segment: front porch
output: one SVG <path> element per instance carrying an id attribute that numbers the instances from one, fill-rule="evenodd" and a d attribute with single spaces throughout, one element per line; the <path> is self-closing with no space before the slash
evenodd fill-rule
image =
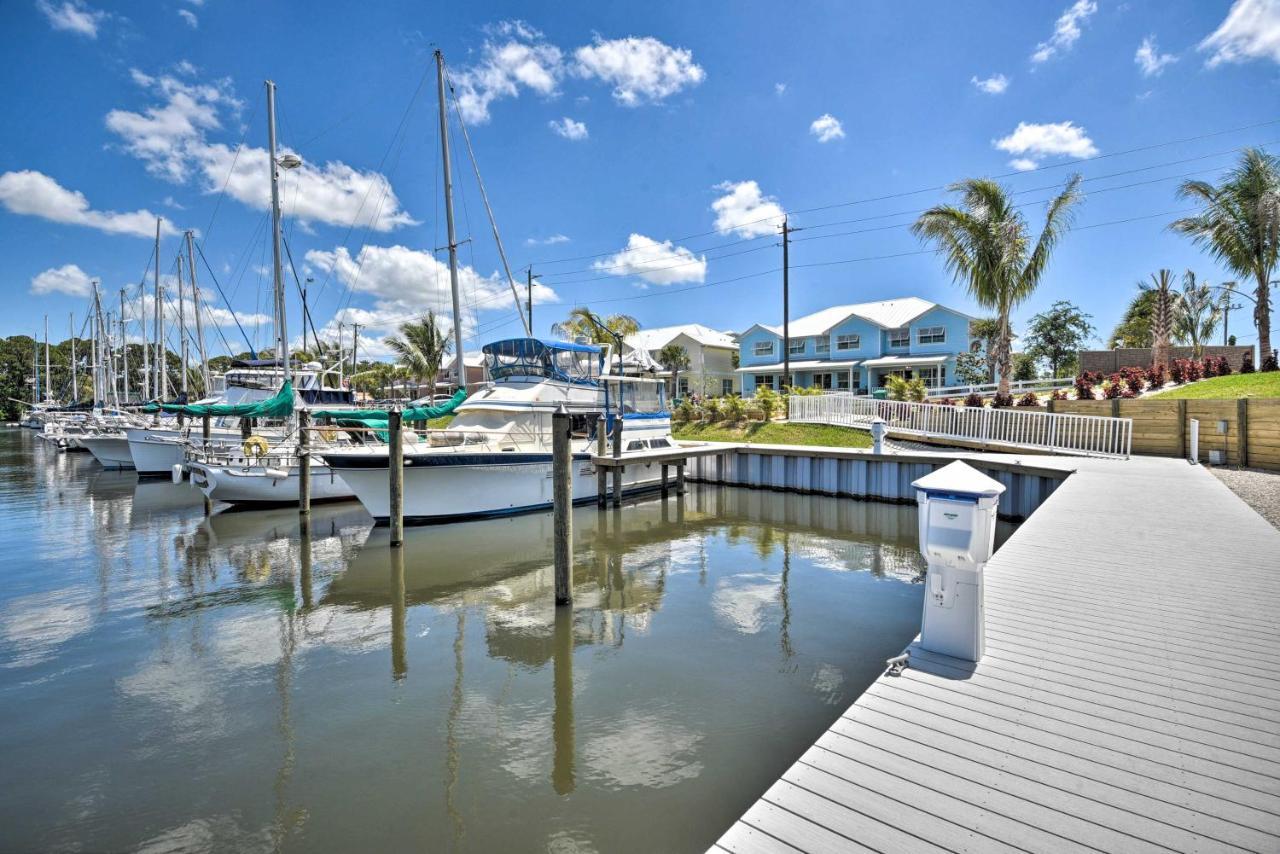
<path id="1" fill-rule="evenodd" d="M 830 361 L 824 360 L 792 360 L 789 365 L 794 387 L 801 388 L 815 387 L 835 391 L 852 391 L 866 393 L 867 388 L 859 360 Z M 758 386 L 767 386 L 778 392 L 784 384 L 783 379 L 784 364 L 780 362 L 771 364 L 743 366 L 735 371 L 741 377 L 742 396 L 752 396 Z"/>

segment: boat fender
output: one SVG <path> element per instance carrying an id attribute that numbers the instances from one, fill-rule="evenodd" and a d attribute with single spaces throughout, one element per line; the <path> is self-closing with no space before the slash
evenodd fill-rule
<path id="1" fill-rule="evenodd" d="M 268 443 L 263 437 L 256 435 L 251 435 L 243 442 L 242 449 L 246 457 L 255 457 L 259 458 L 266 455 L 269 449 Z"/>
<path id="2" fill-rule="evenodd" d="M 171 476 L 173 484 L 179 484 L 182 482 L 184 475 L 184 466 L 181 464 L 173 464 L 171 472 Z"/>
<path id="3" fill-rule="evenodd" d="M 274 468 L 267 468 L 264 473 L 275 481 L 287 479 L 288 475 L 288 472 L 282 469 Z"/>
<path id="4" fill-rule="evenodd" d="M 404 431 L 402 435 L 405 443 L 410 444 L 417 444 L 419 441 L 419 436 L 415 432 L 411 431 Z"/>

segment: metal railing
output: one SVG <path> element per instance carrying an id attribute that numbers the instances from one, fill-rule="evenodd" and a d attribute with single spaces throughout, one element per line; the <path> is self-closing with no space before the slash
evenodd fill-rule
<path id="1" fill-rule="evenodd" d="M 1015 396 L 1029 392 L 1045 392 L 1072 387 L 1074 383 L 1073 378 L 1059 378 L 1055 379 L 1039 379 L 1010 382 L 1010 393 Z M 958 397 L 973 393 L 986 396 L 995 394 L 999 388 L 997 383 L 928 388 L 926 397 Z"/>
<path id="2" fill-rule="evenodd" d="M 1052 452 L 1127 459 L 1131 454 L 1133 419 L 1043 412 L 1019 408 L 983 408 L 872 399 L 847 393 L 815 396 L 790 396 L 789 401 L 789 419 L 798 423 L 820 423 L 869 429 L 873 418 L 886 420 L 891 434 L 903 437 L 919 437 L 1007 446 Z"/>

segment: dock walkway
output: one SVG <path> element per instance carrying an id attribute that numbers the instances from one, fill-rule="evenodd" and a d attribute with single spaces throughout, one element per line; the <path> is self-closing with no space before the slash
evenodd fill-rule
<path id="1" fill-rule="evenodd" d="M 715 849 L 737 852 L 784 851 L 1044 851 L 1280 851 L 1280 534 L 1205 469 L 1172 459 L 1089 460 L 1023 456 L 1024 463 L 1076 470 L 996 553 L 986 569 L 987 653 L 977 666 L 911 647 L 910 666 L 899 677 L 881 676 L 720 839 Z"/>

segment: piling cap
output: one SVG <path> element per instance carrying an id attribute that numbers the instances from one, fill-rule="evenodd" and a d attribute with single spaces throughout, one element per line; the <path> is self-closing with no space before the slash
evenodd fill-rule
<path id="1" fill-rule="evenodd" d="M 1000 496 L 1005 490 L 1005 486 L 962 461 L 957 460 L 913 482 L 912 487 L 927 492 L 988 497 Z"/>

